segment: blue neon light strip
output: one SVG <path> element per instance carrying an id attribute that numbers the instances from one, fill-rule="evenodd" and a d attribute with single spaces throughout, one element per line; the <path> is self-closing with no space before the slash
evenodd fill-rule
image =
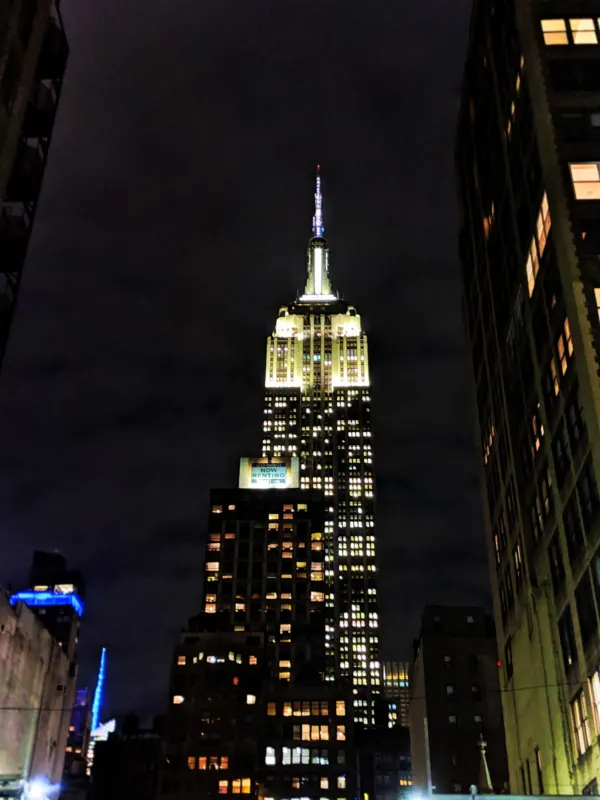
<path id="1" fill-rule="evenodd" d="M 92 708 L 91 730 L 92 732 L 96 731 L 99 725 L 100 714 L 103 698 L 103 692 L 106 667 L 106 648 L 102 648 L 100 664 L 94 696 Z"/>
<path id="2" fill-rule="evenodd" d="M 80 597 L 75 594 L 64 594 L 47 591 L 38 592 L 30 591 L 24 591 L 13 594 L 10 598 L 10 604 L 14 605 L 21 600 L 29 606 L 36 606 L 43 607 L 69 605 L 73 608 L 78 615 L 82 617 L 84 610 L 84 604 Z"/>

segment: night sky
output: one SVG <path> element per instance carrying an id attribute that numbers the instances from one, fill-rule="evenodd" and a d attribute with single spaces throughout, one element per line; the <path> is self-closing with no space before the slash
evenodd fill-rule
<path id="1" fill-rule="evenodd" d="M 59 549 L 87 578 L 88 602 L 81 633 L 81 682 L 92 681 L 101 645 L 108 647 L 107 711 L 151 713 L 165 708 L 170 651 L 181 626 L 199 608 L 208 488 L 236 485 L 238 456 L 260 452 L 265 344 L 280 308 L 303 287 L 315 164 L 322 163 L 331 272 L 335 287 L 360 310 L 371 341 L 384 655 L 407 655 L 425 602 L 487 602 L 487 574 L 473 432 L 470 377 L 461 318 L 455 191 L 452 158 L 454 133 L 468 24 L 470 0 L 147 0 L 63 0 L 71 55 L 18 309 L 0 386 L 0 582 L 24 582 L 33 548 Z"/>

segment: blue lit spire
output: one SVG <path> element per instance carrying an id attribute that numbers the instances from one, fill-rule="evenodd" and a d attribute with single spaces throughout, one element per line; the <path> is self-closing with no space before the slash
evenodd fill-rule
<path id="1" fill-rule="evenodd" d="M 324 230 L 322 207 L 321 181 L 320 174 L 320 165 L 317 165 L 315 198 L 315 213 L 313 217 L 313 223 L 312 227 L 313 235 L 319 237 L 323 237 L 325 229 Z"/>
<path id="2" fill-rule="evenodd" d="M 101 706 L 102 706 L 106 664 L 106 648 L 102 648 L 100 663 L 92 707 L 91 730 L 93 732 L 99 727 Z"/>

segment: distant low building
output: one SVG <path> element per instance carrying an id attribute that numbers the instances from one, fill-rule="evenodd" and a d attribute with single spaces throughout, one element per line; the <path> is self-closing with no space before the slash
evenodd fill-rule
<path id="1" fill-rule="evenodd" d="M 414 646 L 414 661 L 412 666 L 410 716 L 413 786 L 417 790 L 439 794 L 468 792 L 471 785 L 481 784 L 482 762 L 480 740 L 483 735 L 487 744 L 487 763 L 493 788 L 501 791 L 508 779 L 508 773 L 494 625 L 492 617 L 476 607 L 427 606 L 423 612 L 419 637 Z"/>
<path id="2" fill-rule="evenodd" d="M 409 727 L 409 703 L 410 699 L 409 676 L 409 662 L 401 660 L 388 660 L 383 663 L 384 696 L 390 703 L 390 715 L 389 719 L 390 727 L 397 723 L 404 727 Z"/>

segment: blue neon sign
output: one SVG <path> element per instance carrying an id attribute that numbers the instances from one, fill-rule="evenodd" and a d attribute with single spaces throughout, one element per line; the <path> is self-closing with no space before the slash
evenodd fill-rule
<path id="1" fill-rule="evenodd" d="M 42 607 L 70 605 L 79 616 L 83 616 L 84 606 L 83 602 L 79 596 L 75 594 L 64 594 L 51 591 L 23 591 L 13 594 L 10 598 L 10 603 L 13 607 L 17 602 L 23 602 L 29 606 L 35 606 Z"/>

